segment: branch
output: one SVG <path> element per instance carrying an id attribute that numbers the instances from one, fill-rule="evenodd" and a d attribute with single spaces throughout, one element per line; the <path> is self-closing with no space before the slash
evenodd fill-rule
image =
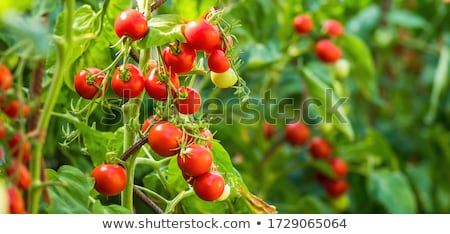
<path id="1" fill-rule="evenodd" d="M 137 186 L 133 186 L 133 193 L 140 199 L 156 213 L 159 214 L 164 214 L 164 211 L 158 206 L 149 198 L 145 195 L 145 193 L 140 190 Z"/>
<path id="2" fill-rule="evenodd" d="M 158 0 L 152 4 L 151 7 L 151 12 L 155 11 L 155 10 L 165 3 L 167 0 Z"/>
<path id="3" fill-rule="evenodd" d="M 140 139 L 128 148 L 120 157 L 121 160 L 123 161 L 127 161 L 127 159 L 137 151 L 144 145 L 148 142 L 148 135 L 147 135 Z"/>

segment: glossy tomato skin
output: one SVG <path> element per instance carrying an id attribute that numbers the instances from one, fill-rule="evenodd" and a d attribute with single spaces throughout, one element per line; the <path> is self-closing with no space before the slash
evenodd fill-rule
<path id="1" fill-rule="evenodd" d="M 175 105 L 178 111 L 182 114 L 190 115 L 195 113 L 200 109 L 202 102 L 200 93 L 195 89 L 190 87 L 184 87 L 184 86 L 179 88 L 179 94 L 185 96 L 183 97 L 179 97 L 177 101 L 176 100 Z"/>
<path id="2" fill-rule="evenodd" d="M 165 81 L 161 80 L 158 78 L 159 74 L 158 70 L 155 68 L 149 73 L 145 81 L 145 89 L 148 95 L 154 99 L 159 101 L 163 101 L 167 100 L 168 96 L 168 85 Z M 177 74 L 172 72 L 170 75 L 170 81 L 175 89 L 179 89 L 180 82 Z"/>
<path id="3" fill-rule="evenodd" d="M 340 48 L 333 44 L 330 40 L 326 39 L 322 39 L 316 43 L 315 50 L 316 56 L 322 61 L 326 63 L 333 63 L 337 61 L 341 58 L 342 54 Z"/>
<path id="4" fill-rule="evenodd" d="M 325 189 L 328 195 L 332 197 L 338 197 L 342 195 L 348 191 L 348 186 L 349 188 L 348 182 L 344 179 L 339 179 L 337 180 L 328 180 L 324 182 Z"/>
<path id="5" fill-rule="evenodd" d="M 21 163 L 16 160 L 14 160 L 11 165 L 11 166 L 6 169 L 7 176 L 8 175 L 11 179 L 11 180 L 15 182 L 19 188 L 24 190 L 28 189 L 31 183 L 31 175 L 29 171 L 25 165 Z"/>
<path id="6" fill-rule="evenodd" d="M 195 64 L 196 56 L 196 50 L 186 44 L 182 43 L 179 46 L 178 51 L 174 52 L 171 47 L 168 46 L 163 50 L 162 55 L 165 64 L 169 71 L 175 73 L 180 74 L 188 72 L 192 70 Z M 177 47 L 176 42 L 171 46 Z"/>
<path id="7" fill-rule="evenodd" d="M 105 77 L 105 74 L 101 72 L 101 70 L 97 68 L 89 68 L 81 70 L 76 74 L 76 75 L 74 79 L 74 87 L 79 96 L 83 97 L 83 98 L 91 100 L 92 99 L 97 95 L 97 98 L 101 97 L 106 90 L 107 88 L 107 84 L 106 82 L 104 89 L 103 87 L 103 91 L 98 93 L 99 89 L 95 86 L 101 87 L 103 81 Z M 89 77 L 90 76 L 95 76 L 95 77 L 92 81 L 88 81 Z"/>
<path id="8" fill-rule="evenodd" d="M 22 135 L 18 131 L 13 137 L 8 140 L 8 145 L 14 158 L 21 158 L 23 162 L 26 162 L 30 160 L 32 156 L 31 151 L 31 146 L 27 139 L 22 137 Z"/>
<path id="9" fill-rule="evenodd" d="M 208 172 L 196 178 L 195 177 L 193 184 L 194 191 L 199 198 L 206 201 L 213 201 L 219 199 L 223 193 L 225 188 L 225 181 L 223 177 L 219 173 L 215 172 Z"/>
<path id="10" fill-rule="evenodd" d="M 231 87 L 237 82 L 238 78 L 235 72 L 232 68 L 229 68 L 228 70 L 222 73 L 211 72 L 211 80 L 215 86 L 219 87 L 220 88 L 227 88 Z"/>
<path id="11" fill-rule="evenodd" d="M 154 152 L 161 156 L 166 157 L 172 156 L 178 154 L 180 150 L 179 145 L 183 140 L 184 138 L 182 130 L 169 122 L 159 122 L 152 126 L 150 129 L 148 137 L 148 143 Z"/>
<path id="12" fill-rule="evenodd" d="M 119 14 L 115 20 L 114 28 L 116 35 L 120 38 L 123 36 L 128 36 L 134 41 L 138 40 L 142 38 L 147 34 L 148 30 L 148 24 L 147 20 L 143 14 L 136 10 L 132 9 L 127 9 Z"/>
<path id="13" fill-rule="evenodd" d="M 230 68 L 231 64 L 229 60 L 226 56 L 223 50 L 215 50 L 209 55 L 208 60 L 208 67 L 209 67 L 211 71 L 218 73 L 222 73 L 227 71 Z"/>
<path id="14" fill-rule="evenodd" d="M 343 26 L 342 25 L 339 21 L 332 19 L 330 19 L 324 22 L 322 27 L 325 32 L 330 36 L 334 37 L 338 37 L 342 35 L 344 32 L 345 31 Z"/>
<path id="15" fill-rule="evenodd" d="M 177 156 L 178 165 L 181 170 L 183 174 L 189 177 L 197 177 L 209 171 L 212 165 L 213 159 L 212 153 L 211 153 L 210 149 L 204 146 L 197 144 L 191 144 L 185 148 L 185 151 Z"/>
<path id="16" fill-rule="evenodd" d="M 125 98 L 134 98 L 140 95 L 144 89 L 144 79 L 142 74 L 138 67 L 132 64 L 126 64 L 126 68 L 122 65 L 117 68 L 114 73 L 112 77 L 111 86 L 114 92 L 119 96 Z"/>
<path id="17" fill-rule="evenodd" d="M 212 25 L 205 19 L 201 19 L 197 21 L 191 21 L 186 24 L 183 32 L 187 42 L 189 46 L 197 50 L 201 50 L 205 51 L 210 50 L 214 48 L 221 43 L 221 35 L 218 29 Z"/>
<path id="18" fill-rule="evenodd" d="M 310 132 L 309 134 L 309 129 L 304 123 L 300 122 L 296 122 L 288 123 L 285 127 L 285 138 L 291 145 L 296 146 L 300 146 L 305 144 L 309 138 Z"/>
<path id="19" fill-rule="evenodd" d="M 0 93 L 8 91 L 12 86 L 13 82 L 13 77 L 9 69 L 4 65 L 0 65 Z"/>
<path id="20" fill-rule="evenodd" d="M 96 167 L 95 167 L 91 174 L 91 176 L 95 179 L 95 183 L 94 188 L 100 193 L 104 195 L 111 196 L 117 195 L 122 192 L 125 187 L 127 183 L 127 174 L 124 168 L 118 165 L 114 164 L 102 164 Z"/>
<path id="21" fill-rule="evenodd" d="M 309 152 L 314 158 L 319 159 L 326 159 L 330 157 L 332 150 L 332 148 L 328 141 L 321 137 L 314 137 L 311 141 L 309 147 Z"/>
<path id="22" fill-rule="evenodd" d="M 299 15 L 295 17 L 293 21 L 293 26 L 296 32 L 297 32 L 300 34 L 305 34 L 309 33 L 312 29 L 313 27 L 313 23 L 311 17 L 308 15 Z"/>
<path id="23" fill-rule="evenodd" d="M 348 171 L 348 166 L 346 162 L 343 159 L 339 158 L 335 157 L 337 158 L 331 158 L 329 161 L 329 163 L 337 178 L 343 178 L 347 175 Z"/>
<path id="24" fill-rule="evenodd" d="M 27 212 L 25 207 L 25 203 L 21 194 L 18 188 L 16 187 L 10 187 L 9 189 L 8 187 L 9 206 L 9 213 L 12 214 L 26 214 Z"/>

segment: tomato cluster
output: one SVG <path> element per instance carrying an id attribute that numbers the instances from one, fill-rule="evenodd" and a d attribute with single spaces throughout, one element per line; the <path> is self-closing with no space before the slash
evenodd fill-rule
<path id="1" fill-rule="evenodd" d="M 233 43 L 232 37 L 222 29 L 217 20 L 212 21 L 214 14 L 208 14 L 204 17 L 195 21 L 185 21 L 181 32 L 186 41 L 174 41 L 163 46 L 158 51 L 160 60 L 148 60 L 149 66 L 142 71 L 131 62 L 117 66 L 112 73 L 111 66 L 103 70 L 96 68 L 84 68 L 75 75 L 74 86 L 80 97 L 91 100 L 101 98 L 108 88 L 108 82 L 115 94 L 120 97 L 129 99 L 138 97 L 144 92 L 153 99 L 156 107 L 155 114 L 150 116 L 142 123 L 141 132 L 142 136 L 148 134 L 148 144 L 155 156 L 168 157 L 176 156 L 179 168 L 187 182 L 192 185 L 194 191 L 202 200 L 211 201 L 226 198 L 229 188 L 226 184 L 224 178 L 217 170 L 213 162 L 213 155 L 211 150 L 213 143 L 213 135 L 204 121 L 199 121 L 193 116 L 202 108 L 202 97 L 194 82 L 189 82 L 190 74 L 197 66 L 197 60 L 202 56 L 207 59 L 207 66 L 206 73 L 210 73 L 212 83 L 218 88 L 230 88 L 240 79 L 233 68 L 233 62 L 231 54 Z M 145 37 L 149 30 L 147 21 L 141 13 L 135 10 L 125 10 L 115 19 L 115 31 L 125 49 Z M 116 164 L 105 163 L 94 168 L 91 175 L 95 180 L 95 189 L 102 194 L 110 196 L 117 195 L 125 188 L 127 180 L 126 170 Z"/>
<path id="2" fill-rule="evenodd" d="M 339 37 L 343 34 L 345 30 L 340 22 L 334 19 L 329 19 L 321 23 L 321 39 L 317 40 L 315 46 L 315 53 L 318 59 L 326 63 L 335 63 L 342 57 L 342 53 L 340 48 L 333 43 L 334 39 Z M 301 14 L 294 17 L 293 22 L 293 27 L 296 32 L 302 36 L 305 36 L 310 33 L 314 30 L 313 20 L 311 16 L 306 14 Z"/>
<path id="3" fill-rule="evenodd" d="M 325 138 L 317 136 L 311 136 L 309 127 L 301 121 L 297 121 L 286 124 L 284 127 L 284 140 L 294 147 L 306 147 L 313 160 L 322 160 L 327 163 L 330 169 L 330 173 L 325 173 L 319 170 L 315 171 L 317 179 L 324 187 L 329 196 L 335 198 L 345 194 L 348 190 L 349 186 L 345 178 L 348 172 L 348 164 L 341 158 L 333 156 L 333 148 L 329 142 Z M 268 140 L 275 136 L 277 130 L 275 126 L 265 121 L 263 123 L 263 129 L 264 135 Z"/>
<path id="4" fill-rule="evenodd" d="M 20 123 L 30 114 L 31 110 L 30 106 L 23 101 L 20 101 L 13 87 L 13 76 L 9 68 L 4 65 L 0 65 L 0 108 L 2 112 L 0 119 L 0 165 L 5 165 L 5 171 L 8 178 L 9 212 L 13 214 L 21 214 L 26 213 L 25 203 L 22 197 L 22 191 L 26 190 L 30 187 L 32 179 L 26 163 L 31 159 L 32 155 L 31 150 L 31 145 L 27 135 L 18 130 Z"/>

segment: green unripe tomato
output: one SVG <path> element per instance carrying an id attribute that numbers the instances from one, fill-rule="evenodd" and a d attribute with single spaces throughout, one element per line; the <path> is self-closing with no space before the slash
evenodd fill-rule
<path id="1" fill-rule="evenodd" d="M 238 79 L 236 74 L 234 70 L 231 68 L 228 69 L 228 70 L 222 73 L 211 72 L 211 81 L 212 81 L 214 85 L 220 88 L 228 88 L 232 86 L 236 83 Z"/>
<path id="2" fill-rule="evenodd" d="M 382 48 L 385 48 L 391 45 L 393 42 L 395 38 L 396 33 L 394 29 L 388 28 L 378 28 L 374 33 L 374 40 L 377 45 Z"/>
<path id="3" fill-rule="evenodd" d="M 330 199 L 330 203 L 331 205 L 336 211 L 341 212 L 347 211 L 350 205 L 350 200 L 348 195 L 346 194 L 345 194 L 338 197 L 331 197 Z"/>
<path id="4" fill-rule="evenodd" d="M 344 59 L 339 59 L 337 62 L 332 65 L 333 72 L 336 78 L 340 79 L 344 79 L 347 78 L 350 72 L 350 64 L 348 60 Z"/>

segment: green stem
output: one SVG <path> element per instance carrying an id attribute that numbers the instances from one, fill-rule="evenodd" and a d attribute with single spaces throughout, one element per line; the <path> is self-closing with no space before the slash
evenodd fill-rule
<path id="1" fill-rule="evenodd" d="M 176 206 L 185 198 L 190 196 L 194 194 L 194 190 L 192 189 L 190 189 L 186 191 L 181 191 L 174 199 L 169 202 L 168 203 L 166 207 L 165 212 L 166 214 L 171 213 L 175 210 Z"/>
<path id="2" fill-rule="evenodd" d="M 136 134 L 135 130 L 132 126 L 134 121 L 139 118 L 139 112 L 140 108 L 143 98 L 145 92 L 142 92 L 138 97 L 131 99 L 123 105 L 124 127 L 124 133 L 123 146 L 124 152 L 136 142 L 136 137 L 140 134 Z M 130 210 L 134 209 L 133 208 L 133 191 L 136 160 L 138 153 L 132 154 L 126 162 L 127 176 L 128 182 L 122 194 L 122 201 L 121 199 L 122 206 Z M 147 72 L 147 63 L 151 57 L 151 49 L 145 49 L 140 53 L 139 66 L 140 71 L 145 75 Z M 151 0 L 146 0 L 144 6 L 144 13 L 147 19 L 150 19 L 151 12 L 149 8 Z M 126 57 L 130 54 L 125 54 Z"/>
<path id="3" fill-rule="evenodd" d="M 49 92 L 44 104 L 41 117 L 39 120 L 37 128 L 40 131 L 44 131 L 48 128 L 51 118 L 52 112 L 57 102 L 60 91 L 63 83 L 65 71 L 65 67 L 67 63 L 67 59 L 71 54 L 66 52 L 71 50 L 68 48 L 72 48 L 73 34 L 72 27 L 73 23 L 75 6 L 75 0 L 65 0 L 65 24 L 63 41 L 55 41 L 57 52 L 56 57 L 57 55 L 55 70 Z M 42 187 L 40 187 L 41 159 L 43 146 L 45 142 L 45 133 L 43 133 L 33 152 L 33 156 L 30 163 L 31 174 L 33 180 L 28 199 L 29 213 L 34 214 L 39 213 L 39 207 L 42 191 Z"/>

